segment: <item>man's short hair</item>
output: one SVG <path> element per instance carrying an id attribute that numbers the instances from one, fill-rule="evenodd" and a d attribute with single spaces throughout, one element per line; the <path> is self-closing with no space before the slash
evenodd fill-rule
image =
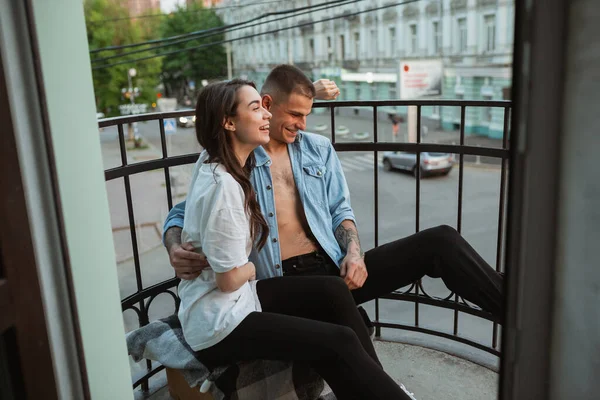
<path id="1" fill-rule="evenodd" d="M 307 97 L 311 99 L 315 98 L 316 92 L 313 83 L 301 70 L 294 66 L 285 64 L 282 64 L 275 67 L 268 75 L 261 89 L 261 95 L 270 95 L 276 101 L 285 101 L 293 93 L 299 94 Z"/>

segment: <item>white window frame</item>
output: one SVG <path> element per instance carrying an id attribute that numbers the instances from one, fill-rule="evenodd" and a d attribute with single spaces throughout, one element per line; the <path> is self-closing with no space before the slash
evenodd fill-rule
<path id="1" fill-rule="evenodd" d="M 393 82 L 395 83 L 389 83 L 388 86 L 388 95 L 391 100 L 398 100 L 398 96 L 397 83 Z"/>
<path id="2" fill-rule="evenodd" d="M 431 28 L 432 36 L 431 34 L 432 40 L 432 54 L 439 54 L 442 52 L 443 40 L 443 35 L 442 31 L 441 20 L 437 19 L 432 21 Z"/>
<path id="3" fill-rule="evenodd" d="M 339 46 L 338 47 L 338 59 L 343 61 L 344 59 L 345 61 L 346 43 L 346 35 L 342 33 L 338 35 Z"/>
<path id="4" fill-rule="evenodd" d="M 398 44 L 397 39 L 397 35 L 396 26 L 393 26 L 393 25 L 388 27 L 388 33 L 390 46 L 389 51 L 390 49 L 390 55 L 388 55 L 392 58 L 394 57 L 398 54 L 397 50 Z"/>
<path id="5" fill-rule="evenodd" d="M 370 96 L 371 100 L 377 100 L 377 83 L 373 82 L 371 83 L 370 84 Z"/>
<path id="6" fill-rule="evenodd" d="M 496 14 L 484 14 L 483 17 L 483 22 L 484 32 L 485 32 L 483 36 L 484 40 L 483 47 L 484 52 L 488 53 L 492 53 L 496 50 L 497 22 Z M 492 28 L 492 36 L 490 39 L 490 28 Z"/>
<path id="7" fill-rule="evenodd" d="M 354 48 L 354 52 L 355 52 L 354 56 L 355 60 L 359 60 L 360 58 L 360 32 L 356 31 L 353 34 Z"/>
<path id="8" fill-rule="evenodd" d="M 418 24 L 415 22 L 408 24 L 408 36 L 407 34 L 408 44 L 409 54 L 414 55 L 418 54 Z"/>
<path id="9" fill-rule="evenodd" d="M 369 38 L 370 44 L 369 49 L 370 47 L 370 58 L 374 60 L 377 56 L 377 42 L 378 44 L 377 35 L 377 30 L 375 29 L 370 29 L 369 34 Z"/>
<path id="10" fill-rule="evenodd" d="M 468 22 L 466 16 L 461 16 L 456 19 L 457 42 L 457 46 L 456 48 L 458 53 L 461 54 L 466 52 L 468 47 Z"/>

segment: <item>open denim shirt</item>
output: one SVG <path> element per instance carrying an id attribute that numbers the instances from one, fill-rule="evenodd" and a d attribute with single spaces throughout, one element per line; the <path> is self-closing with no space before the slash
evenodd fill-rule
<path id="1" fill-rule="evenodd" d="M 334 233 L 343 220 L 356 221 L 350 203 L 349 192 L 339 159 L 328 138 L 311 133 L 299 132 L 295 142 L 288 145 L 289 154 L 294 178 L 311 232 L 324 250 L 338 266 L 345 255 L 337 243 Z M 258 147 L 254 152 L 256 160 L 256 166 L 251 175 L 251 181 L 256 193 L 261 210 L 270 228 L 269 239 L 259 253 L 254 247 L 249 259 L 255 264 L 258 279 L 282 276 L 281 261 L 281 254 L 279 245 L 272 177 L 270 171 L 271 159 L 262 147 Z M 164 224 L 164 232 L 174 226 L 183 227 L 185 201 L 173 207 Z"/>

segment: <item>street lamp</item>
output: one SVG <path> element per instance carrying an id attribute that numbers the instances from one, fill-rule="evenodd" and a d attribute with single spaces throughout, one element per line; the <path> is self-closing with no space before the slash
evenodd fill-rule
<path id="1" fill-rule="evenodd" d="M 136 76 L 137 72 L 135 68 L 130 68 L 127 73 L 128 81 L 128 87 L 130 102 L 132 105 L 135 104 L 135 97 L 138 91 L 137 87 L 134 89 L 132 86 L 132 78 Z M 134 122 L 133 124 L 130 123 L 128 127 L 128 139 L 134 141 L 135 148 L 139 146 L 138 134 L 137 130 L 137 126 Z M 132 110 L 133 112 L 133 107 Z"/>

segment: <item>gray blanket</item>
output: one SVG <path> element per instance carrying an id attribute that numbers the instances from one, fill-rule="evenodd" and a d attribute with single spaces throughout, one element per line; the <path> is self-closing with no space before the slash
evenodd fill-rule
<path id="1" fill-rule="evenodd" d="M 336 400 L 334 396 L 324 382 L 307 364 L 286 362 L 257 360 L 252 362 L 241 362 L 234 365 L 225 365 L 209 371 L 185 341 L 180 323 L 175 314 L 167 318 L 155 321 L 127 334 L 126 340 L 129 353 L 136 362 L 145 359 L 156 361 L 169 368 L 180 370 L 189 385 L 193 387 L 201 385 L 207 381 L 211 383 L 208 390 L 216 400 L 227 399 L 251 399 L 310 400 Z"/>

